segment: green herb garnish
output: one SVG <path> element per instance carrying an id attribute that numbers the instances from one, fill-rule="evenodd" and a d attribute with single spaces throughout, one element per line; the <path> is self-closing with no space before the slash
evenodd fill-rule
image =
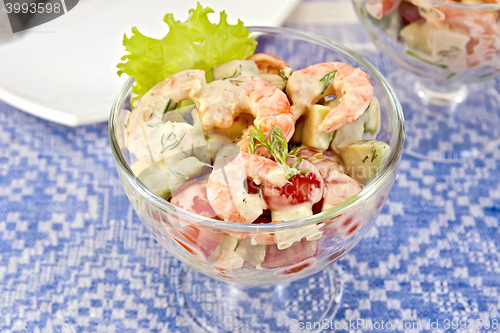
<path id="1" fill-rule="evenodd" d="M 186 134 L 185 132 L 181 137 L 180 139 L 175 142 L 174 143 L 174 144 L 168 147 L 166 147 L 170 150 L 171 150 L 177 147 L 182 140 Z"/>
<path id="2" fill-rule="evenodd" d="M 300 163 L 301 157 L 293 167 L 289 166 L 286 161 L 287 157 L 292 155 L 289 151 L 286 138 L 282 130 L 272 125 L 272 128 L 269 134 L 269 141 L 263 133 L 260 127 L 258 128 L 255 127 L 250 130 L 249 135 L 250 142 L 249 143 L 249 151 L 251 145 L 256 145 L 256 141 L 261 142 L 256 146 L 263 146 L 269 151 L 276 161 L 278 163 L 284 166 L 287 170 L 286 178 L 289 179 L 295 175 L 300 174 L 307 174 L 309 170 L 298 170 L 297 168 Z"/>
<path id="3" fill-rule="evenodd" d="M 188 178 L 185 174 L 181 173 L 171 169 L 170 167 L 169 170 L 169 171 L 176 175 L 181 177 Z"/>
<path id="4" fill-rule="evenodd" d="M 278 75 L 283 81 L 286 86 L 288 79 L 288 78 L 285 74 L 283 70 L 279 70 Z"/>
<path id="5" fill-rule="evenodd" d="M 235 72 L 230 76 L 222 78 L 222 80 L 227 80 L 232 78 L 236 78 L 237 70 L 235 70 Z"/>
<path id="6" fill-rule="evenodd" d="M 336 74 L 337 70 L 335 70 L 333 71 L 328 73 L 323 76 L 320 80 L 323 84 L 323 88 L 321 92 L 322 95 L 326 90 L 330 84 L 332 79 L 334 79 Z"/>
<path id="7" fill-rule="evenodd" d="M 448 68 L 448 66 L 440 64 L 438 64 L 434 63 L 426 59 L 425 59 L 414 52 L 410 50 L 407 50 L 406 52 L 407 54 L 416 58 L 430 65 L 438 67 L 444 69 Z"/>
<path id="8" fill-rule="evenodd" d="M 167 137 L 165 141 L 168 142 L 170 137 L 173 135 L 174 135 L 173 141 L 170 145 L 166 146 L 163 139 L 165 134 L 162 135 L 161 140 L 162 148 L 160 152 L 161 155 L 166 149 L 171 150 L 177 147 L 180 143 L 186 134 L 185 132 L 180 138 L 176 140 L 177 137 L 175 133 L 171 132 L 169 136 Z"/>
<path id="9" fill-rule="evenodd" d="M 289 150 L 289 152 L 288 156 L 295 156 L 304 148 L 301 146 L 291 146 Z"/>
<path id="10" fill-rule="evenodd" d="M 169 108 L 172 101 L 170 98 L 169 101 L 165 109 L 163 114 L 167 113 Z"/>
<path id="11" fill-rule="evenodd" d="M 493 76 L 495 74 L 493 73 L 487 73 L 489 74 L 484 74 L 477 77 L 480 78 L 481 78 L 481 79 Z"/>
<path id="12" fill-rule="evenodd" d="M 442 50 L 438 52 L 438 55 L 445 57 L 449 57 L 456 58 L 459 53 L 461 52 L 460 48 L 454 46 L 447 50 Z"/>
<path id="13" fill-rule="evenodd" d="M 256 140 L 251 138 L 249 140 L 248 149 L 249 147 L 249 152 L 253 154 L 255 154 L 257 150 Z"/>
<path id="14" fill-rule="evenodd" d="M 228 80 L 230 82 L 234 84 L 235 83 L 241 83 L 244 81 L 234 79 L 237 77 L 237 73 L 238 73 L 236 69 L 235 72 L 230 76 L 222 78 L 222 80 Z"/>

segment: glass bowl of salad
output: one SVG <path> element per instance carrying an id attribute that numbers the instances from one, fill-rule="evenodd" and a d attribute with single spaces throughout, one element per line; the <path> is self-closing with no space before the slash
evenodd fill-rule
<path id="1" fill-rule="evenodd" d="M 109 123 L 110 141 L 120 179 L 137 215 L 156 240 L 171 254 L 184 264 L 176 277 L 177 298 L 182 312 L 196 329 L 212 332 L 233 332 L 245 326 L 250 332 L 266 329 L 273 332 L 287 331 L 300 321 L 319 322 L 332 319 L 341 301 L 342 283 L 335 263 L 360 241 L 367 232 L 380 212 L 395 181 L 404 141 L 404 122 L 401 107 L 394 92 L 385 79 L 367 60 L 348 48 L 316 35 L 285 28 L 249 27 L 249 32 L 258 43 L 254 54 L 242 62 L 229 62 L 213 68 L 210 74 L 212 82 L 202 87 L 210 96 L 193 92 L 197 86 L 193 81 L 204 80 L 204 76 L 194 70 L 183 71 L 166 80 L 163 86 L 180 85 L 182 94 L 189 90 L 193 99 L 168 97 L 158 109 L 145 107 L 161 102 L 152 98 L 145 104 L 145 96 L 135 102 L 131 89 L 135 78 L 129 78 L 118 94 L 112 108 Z M 245 98 L 256 95 L 250 106 L 267 99 L 273 102 L 259 110 L 273 109 L 269 127 L 258 113 L 254 119 L 239 116 L 229 128 L 208 130 L 199 124 L 217 118 L 201 111 L 206 105 L 231 101 L 232 94 L 219 95 L 214 87 L 219 84 L 228 90 L 245 87 L 247 83 L 266 79 L 265 90 L 254 88 Z M 322 96 L 310 106 L 308 113 L 293 120 L 291 131 L 286 130 L 287 123 L 275 109 L 282 102 L 285 109 L 295 83 L 301 92 L 308 88 L 295 82 L 294 73 L 306 74 L 320 63 L 334 63 L 338 70 L 329 70 L 318 79 Z M 373 85 L 372 95 L 362 107 L 361 116 L 333 131 L 318 134 L 317 128 L 327 113 L 339 104 L 338 97 L 361 99 L 361 85 Z M 333 76 L 342 77 L 347 72 L 356 74 L 344 80 L 352 82 L 339 89 Z M 153 89 L 146 98 L 166 94 Z M 330 91 L 332 87 L 337 89 L 336 96 Z M 137 117 L 136 110 L 146 110 Z M 295 108 L 301 103 L 295 98 Z M 255 74 L 249 78 L 247 70 Z"/>
<path id="2" fill-rule="evenodd" d="M 498 144 L 498 127 L 500 123 L 500 96 L 493 84 L 493 79 L 500 74 L 500 4 L 487 0 L 464 0 L 460 1 L 436 0 L 353 0 L 357 15 L 376 46 L 402 69 L 388 75 L 388 79 L 400 98 L 405 114 L 407 137 L 405 150 L 416 157 L 438 161 L 453 162 L 477 156 Z"/>

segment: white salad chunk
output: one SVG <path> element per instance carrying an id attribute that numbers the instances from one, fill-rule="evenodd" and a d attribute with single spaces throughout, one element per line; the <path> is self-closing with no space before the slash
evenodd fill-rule
<path id="1" fill-rule="evenodd" d="M 128 139 L 128 145 L 129 151 L 135 155 L 140 160 L 149 165 L 162 160 L 167 165 L 171 165 L 191 155 L 193 144 L 191 132 L 193 127 L 186 123 L 172 123 L 169 121 L 165 123 L 159 122 L 156 117 L 153 121 L 149 121 L 139 126 L 132 131 Z"/>
<path id="2" fill-rule="evenodd" d="M 239 76 L 252 76 L 259 77 L 259 71 L 254 61 L 248 60 L 235 60 L 216 66 L 212 67 L 213 78 L 214 80 L 231 78 L 235 78 Z"/>

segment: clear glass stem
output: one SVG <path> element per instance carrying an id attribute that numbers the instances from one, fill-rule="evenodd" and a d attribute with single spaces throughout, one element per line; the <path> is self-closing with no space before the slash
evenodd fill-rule
<path id="1" fill-rule="evenodd" d="M 417 95 L 426 103 L 443 105 L 456 104 L 464 102 L 467 98 L 468 92 L 467 86 L 465 84 L 455 83 L 451 83 L 443 84 L 428 80 L 424 79 L 420 79 L 415 82 L 414 89 Z"/>
<path id="2" fill-rule="evenodd" d="M 301 280 L 268 286 L 247 286 L 216 280 L 206 276 L 183 264 L 177 276 L 177 297 L 182 313 L 195 332 L 295 332 L 303 332 L 304 325 L 318 323 L 310 332 L 321 332 L 325 327 L 324 323 L 332 320 L 340 304 L 342 295 L 342 284 L 339 271 L 336 265 L 330 265 L 321 272 Z"/>

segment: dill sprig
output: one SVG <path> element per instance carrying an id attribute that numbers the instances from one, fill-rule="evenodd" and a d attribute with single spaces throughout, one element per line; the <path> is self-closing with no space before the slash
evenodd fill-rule
<path id="1" fill-rule="evenodd" d="M 227 80 L 232 83 L 234 84 L 235 83 L 240 83 L 244 82 L 240 80 L 236 80 L 238 72 L 236 69 L 235 72 L 230 76 L 222 78 L 222 80 Z"/>
<path id="2" fill-rule="evenodd" d="M 186 134 L 185 132 L 178 140 L 176 134 L 173 132 L 171 132 L 169 136 L 168 135 L 165 141 L 164 138 L 164 133 L 161 138 L 162 149 L 160 150 L 160 154 L 164 153 L 166 149 L 171 150 L 177 147 L 183 139 Z M 171 143 L 170 145 L 166 145 L 169 141 L 170 138 L 173 134 L 174 136 L 173 141 L 170 141 Z"/>
<path id="3" fill-rule="evenodd" d="M 303 148 L 302 146 L 296 145 L 297 146 L 292 145 L 289 150 L 289 154 L 287 155 L 292 156 L 296 156 Z"/>
<path id="4" fill-rule="evenodd" d="M 335 77 L 337 70 L 335 70 L 333 71 L 328 73 L 323 76 L 320 80 L 323 84 L 323 88 L 321 92 L 322 95 L 326 90 L 330 84 L 331 82 Z"/>
<path id="5" fill-rule="evenodd" d="M 164 114 L 168 112 L 170 105 L 172 101 L 172 99 L 169 99 L 168 104 L 167 104 L 165 109 L 163 113 Z"/>
<path id="6" fill-rule="evenodd" d="M 250 130 L 249 135 L 249 151 L 256 151 L 256 147 L 263 146 L 269 151 L 276 161 L 278 163 L 284 166 L 287 170 L 286 178 L 289 179 L 298 174 L 307 174 L 309 170 L 299 170 L 297 169 L 303 158 L 299 158 L 292 168 L 287 164 L 286 160 L 288 156 L 293 156 L 288 148 L 288 143 L 282 130 L 272 125 L 272 128 L 269 134 L 269 141 L 262 132 L 261 127 L 257 128 L 255 127 Z M 259 143 L 255 144 L 257 140 Z"/>
<path id="7" fill-rule="evenodd" d="M 288 77 L 285 74 L 283 70 L 279 70 L 278 75 L 283 81 L 285 85 L 286 85 L 288 81 Z"/>
<path id="8" fill-rule="evenodd" d="M 222 78 L 222 80 L 233 79 L 231 78 L 236 78 L 237 74 L 237 70 L 235 70 L 233 74 L 230 76 L 229 76 Z"/>
<path id="9" fill-rule="evenodd" d="M 249 151 L 250 153 L 255 154 L 257 150 L 256 140 L 250 137 L 249 139 L 249 143 L 248 145 Z"/>

